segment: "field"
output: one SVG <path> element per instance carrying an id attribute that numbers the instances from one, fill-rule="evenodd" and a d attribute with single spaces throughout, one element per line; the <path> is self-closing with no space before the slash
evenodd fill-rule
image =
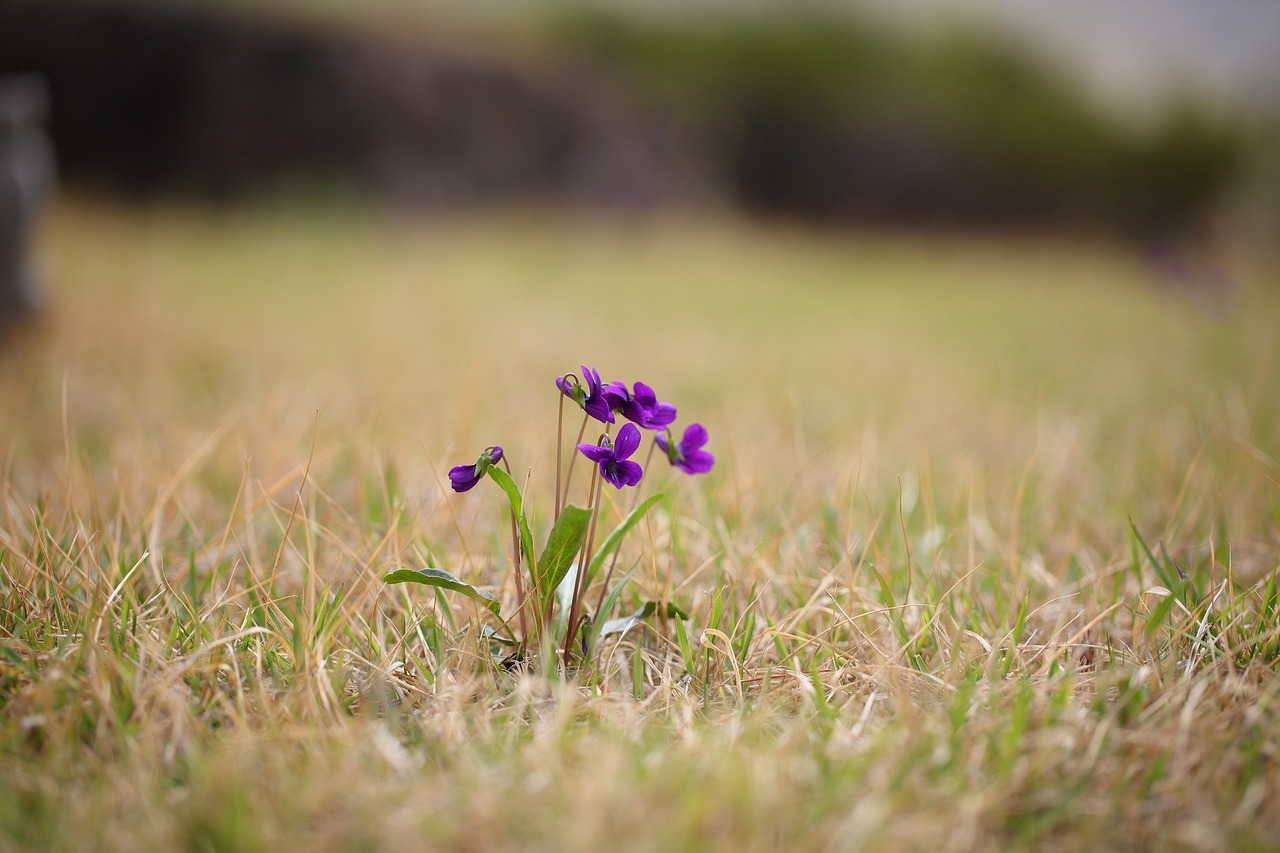
<path id="1" fill-rule="evenodd" d="M 1277 272 L 1246 257 L 1230 259 L 1231 292 L 1172 292 L 1134 252 L 1113 246 L 842 235 L 701 219 L 616 222 L 518 212 L 452 220 L 399 220 L 356 210 L 128 210 L 72 199 L 55 209 L 41 248 L 52 296 L 43 325 L 0 356 L 0 849 L 135 850 L 704 850 L 1275 849 L 1280 846 L 1280 334 Z M 643 488 L 667 494 L 622 548 L 619 573 L 635 564 L 617 613 L 650 599 L 678 604 L 688 620 L 656 615 L 604 642 L 593 664 L 564 673 L 537 657 L 524 669 L 498 666 L 481 626 L 503 627 L 467 597 L 381 582 L 393 568 L 443 567 L 514 606 L 505 499 L 490 483 L 454 496 L 445 473 L 491 444 L 503 444 L 542 537 L 553 509 L 558 375 L 586 362 L 611 378 L 646 381 L 710 432 L 715 471 L 687 478 L 655 460 Z M 613 524 L 631 499 L 608 488 L 602 516 Z"/>

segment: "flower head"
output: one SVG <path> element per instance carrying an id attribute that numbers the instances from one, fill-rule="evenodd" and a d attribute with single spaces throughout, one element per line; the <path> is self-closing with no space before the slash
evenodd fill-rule
<path id="1" fill-rule="evenodd" d="M 453 467 L 449 473 L 452 489 L 459 493 L 467 491 L 474 487 L 484 475 L 488 468 L 500 461 L 503 456 L 503 450 L 501 446 L 493 446 L 482 452 L 475 465 L 462 465 Z"/>
<path id="2" fill-rule="evenodd" d="M 658 434 L 655 438 L 656 443 L 667 455 L 672 464 L 688 474 L 708 473 L 714 465 L 714 456 L 701 449 L 707 442 L 708 434 L 701 424 L 695 423 L 688 426 L 678 444 L 673 443 L 668 433 Z"/>
<path id="3" fill-rule="evenodd" d="M 658 401 L 655 393 L 652 388 L 644 383 L 637 381 L 634 385 L 634 394 L 627 394 L 625 386 L 621 389 L 625 396 L 619 410 L 623 416 L 646 429 L 662 429 L 674 422 L 677 412 L 675 405 Z"/>
<path id="4" fill-rule="evenodd" d="M 603 384 L 598 371 L 583 365 L 581 368 L 585 382 L 569 381 L 564 376 L 556 378 L 556 384 L 563 394 L 573 400 L 590 416 L 603 423 L 615 423 L 614 410 L 621 406 L 625 399 L 617 390 L 620 383 Z"/>
<path id="5" fill-rule="evenodd" d="M 628 458 L 636 451 L 641 441 L 639 428 L 629 423 L 622 426 L 612 446 L 599 446 L 591 444 L 577 444 L 578 448 L 585 456 L 598 464 L 602 478 L 619 490 L 624 486 L 637 486 L 643 477 L 642 466 Z"/>

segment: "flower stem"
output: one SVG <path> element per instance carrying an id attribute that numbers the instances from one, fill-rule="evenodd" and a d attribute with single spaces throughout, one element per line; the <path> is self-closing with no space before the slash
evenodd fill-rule
<path id="1" fill-rule="evenodd" d="M 564 500 L 567 501 L 570 490 L 570 486 L 577 456 L 576 445 L 581 442 L 589 419 L 588 415 L 584 414 L 584 418 L 579 430 L 577 438 L 571 451 L 571 457 L 564 483 L 563 492 Z"/>
<path id="2" fill-rule="evenodd" d="M 553 522 L 558 521 L 562 508 L 562 480 L 561 476 L 562 458 L 564 401 L 566 396 L 563 392 L 563 387 L 568 385 L 570 376 L 577 382 L 577 376 L 571 372 L 561 377 L 557 424 L 556 477 L 556 487 Z"/>
<path id="3" fill-rule="evenodd" d="M 620 552 L 620 548 L 614 550 L 600 593 L 596 608 L 598 619 L 602 614 L 598 613 L 602 607 L 617 560 Z M 657 442 L 651 442 L 644 466 L 644 475 L 647 475 Z M 639 485 L 643 482 L 643 478 L 632 492 L 631 510 L 634 510 L 639 501 Z"/>
<path id="4" fill-rule="evenodd" d="M 588 537 L 578 562 L 578 569 L 566 627 L 566 635 L 563 655 L 566 665 L 569 663 L 580 619 L 581 600 L 584 596 L 587 575 L 590 563 L 601 501 L 600 496 L 604 481 L 598 468 L 594 468 L 588 493 L 588 509 L 591 513 Z M 601 443 L 608 441 L 608 428 L 600 439 Z"/>

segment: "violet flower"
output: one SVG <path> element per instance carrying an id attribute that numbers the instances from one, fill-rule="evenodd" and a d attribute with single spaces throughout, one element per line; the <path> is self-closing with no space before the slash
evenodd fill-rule
<path id="1" fill-rule="evenodd" d="M 556 378 L 556 384 L 563 394 L 573 400 L 590 416 L 603 423 L 615 423 L 614 410 L 621 406 L 625 399 L 617 391 L 618 383 L 606 384 L 602 382 L 599 372 L 582 364 L 581 368 L 586 386 L 576 381 L 571 383 L 563 376 Z"/>
<path id="2" fill-rule="evenodd" d="M 503 456 L 503 450 L 501 446 L 493 446 L 482 452 L 475 465 L 462 465 L 451 468 L 449 475 L 452 489 L 456 492 L 461 493 L 470 490 L 482 479 L 488 468 L 500 461 Z"/>
<path id="3" fill-rule="evenodd" d="M 676 407 L 672 404 L 659 402 L 653 389 L 644 383 L 637 381 L 634 385 L 634 394 L 626 394 L 620 409 L 623 416 L 646 429 L 663 429 L 675 421 L 677 413 Z M 627 390 L 622 386 L 622 392 Z"/>
<path id="4" fill-rule="evenodd" d="M 629 423 L 622 426 L 612 446 L 599 446 L 591 444 L 577 444 L 578 448 L 585 456 L 598 464 L 602 478 L 618 489 L 628 486 L 638 485 L 643 476 L 642 467 L 637 463 L 628 459 L 639 447 L 641 439 L 639 429 L 634 425 Z"/>
<path id="5" fill-rule="evenodd" d="M 687 427 L 678 445 L 673 443 L 669 437 L 669 433 L 655 435 L 655 442 L 667 455 L 672 464 L 688 474 L 708 473 L 714 465 L 714 455 L 700 449 L 707 443 L 708 435 L 702 424 L 694 423 Z"/>

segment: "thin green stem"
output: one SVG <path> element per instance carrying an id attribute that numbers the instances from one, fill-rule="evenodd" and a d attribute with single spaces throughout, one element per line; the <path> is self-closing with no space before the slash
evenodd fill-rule
<path id="1" fill-rule="evenodd" d="M 563 427 L 564 401 L 566 396 L 563 391 L 563 387 L 569 384 L 570 376 L 577 383 L 577 375 L 570 372 L 561 377 L 556 436 L 557 434 L 555 493 L 554 513 L 553 522 L 557 522 L 563 508 L 562 497 L 562 480 L 561 475 L 563 446 Z M 585 429 L 585 420 L 582 428 Z"/>
<path id="2" fill-rule="evenodd" d="M 603 616 L 600 612 L 604 602 L 612 575 L 620 553 L 620 548 L 614 550 L 603 583 L 597 604 L 597 618 Z M 632 493 L 631 510 L 634 510 L 639 501 L 639 486 L 643 483 L 643 479 L 647 474 L 657 445 L 655 440 L 650 446 L 643 469 L 642 479 L 636 486 Z"/>
<path id="3" fill-rule="evenodd" d="M 600 474 L 599 467 L 594 467 L 588 493 L 588 510 L 592 513 L 588 536 L 585 546 L 579 557 L 578 566 L 568 619 L 566 625 L 566 637 L 563 655 L 566 665 L 569 664 L 580 619 L 581 602 L 585 592 L 586 576 L 594 546 L 594 541 L 600 506 L 600 495 L 603 485 L 603 478 Z M 597 443 L 602 446 L 609 442 L 608 427 Z"/>
<path id="4" fill-rule="evenodd" d="M 571 453 L 571 457 L 564 483 L 563 492 L 564 500 L 568 500 L 572 478 L 577 456 L 577 444 L 581 443 L 589 418 L 584 412 L 584 418 L 579 430 L 578 435 Z"/>
<path id="5" fill-rule="evenodd" d="M 557 438 L 556 457 L 555 490 L 553 523 L 559 520 L 562 504 L 561 500 L 563 437 L 563 420 L 564 394 L 562 393 L 559 401 L 556 434 Z"/>

